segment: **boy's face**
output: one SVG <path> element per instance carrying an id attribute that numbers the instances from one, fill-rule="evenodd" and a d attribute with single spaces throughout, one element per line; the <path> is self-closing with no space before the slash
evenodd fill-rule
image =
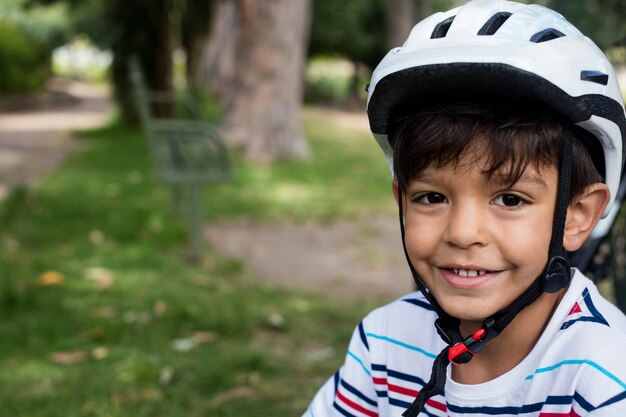
<path id="1" fill-rule="evenodd" d="M 406 246 L 414 268 L 440 304 L 449 314 L 464 320 L 480 321 L 506 307 L 526 289 L 545 267 L 552 230 L 558 179 L 556 167 L 544 167 L 539 170 L 532 163 L 527 167 L 519 181 L 512 185 L 506 183 L 496 174 L 489 178 L 480 171 L 487 161 L 470 150 L 459 162 L 457 166 L 447 166 L 439 169 L 427 168 L 419 178 L 410 182 L 405 197 L 405 218 Z"/>

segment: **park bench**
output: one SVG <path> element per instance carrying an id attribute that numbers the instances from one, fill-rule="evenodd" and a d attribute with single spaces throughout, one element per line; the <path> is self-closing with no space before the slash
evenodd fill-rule
<path id="1" fill-rule="evenodd" d="M 190 240 L 190 258 L 197 261 L 202 243 L 202 190 L 204 184 L 229 181 L 233 179 L 233 170 L 225 144 L 217 128 L 203 120 L 199 104 L 193 96 L 169 92 L 153 91 L 148 89 L 137 59 L 131 59 L 129 66 L 129 75 L 135 104 L 146 139 L 154 170 L 158 180 L 172 187 L 172 199 L 174 211 L 178 217 L 186 223 Z M 154 105 L 164 105 L 183 110 L 188 116 L 165 117 L 159 116 L 154 112 Z"/>

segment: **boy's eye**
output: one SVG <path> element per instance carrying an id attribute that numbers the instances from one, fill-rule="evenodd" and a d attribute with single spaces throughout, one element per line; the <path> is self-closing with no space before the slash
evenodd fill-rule
<path id="1" fill-rule="evenodd" d="M 492 201 L 497 205 L 505 207 L 516 207 L 521 205 L 526 202 L 520 197 L 516 195 L 512 194 L 502 194 L 498 196 Z"/>
<path id="2" fill-rule="evenodd" d="M 417 196 L 414 200 L 414 202 L 424 204 L 441 204 L 446 202 L 447 200 L 445 196 L 441 194 L 433 192 L 425 193 Z"/>

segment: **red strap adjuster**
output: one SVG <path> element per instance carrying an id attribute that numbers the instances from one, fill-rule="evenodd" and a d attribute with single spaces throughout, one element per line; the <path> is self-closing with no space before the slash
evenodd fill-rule
<path id="1" fill-rule="evenodd" d="M 480 328 L 469 337 L 462 342 L 457 343 L 451 347 L 448 352 L 448 358 L 450 362 L 458 365 L 466 363 L 470 361 L 476 353 L 478 353 L 484 347 L 487 331 L 485 328 Z"/>

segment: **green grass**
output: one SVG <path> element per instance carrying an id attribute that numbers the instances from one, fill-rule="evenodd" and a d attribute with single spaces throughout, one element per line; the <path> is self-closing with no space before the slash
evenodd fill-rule
<path id="1" fill-rule="evenodd" d="M 333 124 L 322 124 L 309 121 L 305 126 L 314 157 L 308 162 L 284 162 L 271 165 L 245 165 L 236 160 L 237 178 L 234 183 L 209 187 L 205 201 L 207 216 L 212 219 L 244 216 L 254 220 L 284 220 L 301 221 L 308 220 L 327 221 L 339 218 L 352 218 L 379 212 L 395 213 L 391 187 L 391 177 L 383 155 L 369 134 L 356 130 L 336 128 Z"/>
<path id="2" fill-rule="evenodd" d="M 3 415 L 20 416 L 275 416 L 298 415 L 304 411 L 314 392 L 342 361 L 350 333 L 364 313 L 381 300 L 343 300 L 265 286 L 250 277 L 240 261 L 218 257 L 207 248 L 198 266 L 184 263 L 185 232 L 171 215 L 169 191 L 153 182 L 143 137 L 136 131 L 114 126 L 84 134 L 84 148 L 34 190 L 16 190 L 0 207 L 0 273 L 0 409 Z M 272 167 L 237 164 L 238 178 L 234 183 L 210 187 L 205 194 L 208 220 L 245 216 L 259 221 L 281 219 L 322 221 L 389 210 L 389 179 L 383 159 L 367 135 L 344 129 L 333 134 L 332 126 L 308 125 L 315 158 L 312 162 L 278 164 Z M 180 351 L 195 333 L 204 340 L 187 351 Z M 60 358 L 58 352 L 73 353 Z"/>

